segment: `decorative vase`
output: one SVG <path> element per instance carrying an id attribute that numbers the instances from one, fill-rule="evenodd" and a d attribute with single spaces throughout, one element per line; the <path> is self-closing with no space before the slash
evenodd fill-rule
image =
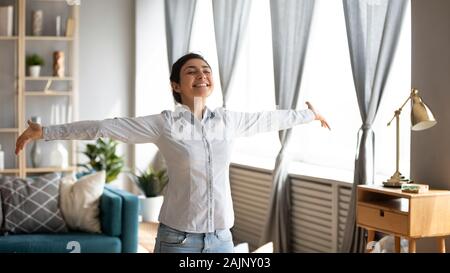
<path id="1" fill-rule="evenodd" d="M 0 170 L 3 170 L 5 168 L 4 161 L 4 152 L 2 151 L 2 147 L 0 143 Z"/>
<path id="2" fill-rule="evenodd" d="M 33 142 L 31 149 L 31 159 L 32 167 L 34 168 L 38 168 L 42 166 L 42 153 L 41 144 L 40 146 L 39 140 L 37 140 Z"/>
<path id="3" fill-rule="evenodd" d="M 61 16 L 56 16 L 56 28 L 55 33 L 56 31 L 56 36 L 61 36 Z"/>
<path id="4" fill-rule="evenodd" d="M 48 157 L 48 161 L 45 165 L 48 167 L 63 168 L 67 168 L 69 164 L 68 165 L 68 160 L 69 156 L 68 152 L 64 145 L 59 141 L 55 141 L 52 145 L 51 148 L 50 153 Z"/>
<path id="5" fill-rule="evenodd" d="M 54 59 L 53 68 L 53 75 L 59 77 L 64 77 L 65 68 L 64 59 L 64 52 L 62 51 L 55 51 L 53 55 L 53 61 Z"/>
<path id="6" fill-rule="evenodd" d="M 30 156 L 33 169 L 34 168 L 38 168 L 42 166 L 42 160 L 43 158 L 41 144 L 39 140 L 35 140 L 32 145 L 30 153 Z M 31 116 L 31 121 L 35 123 L 41 123 L 41 118 L 37 116 L 33 116 L 32 118 Z"/>
<path id="7" fill-rule="evenodd" d="M 28 67 L 29 69 L 29 75 L 32 77 L 39 77 L 40 75 L 41 66 L 37 65 L 33 65 Z"/>
<path id="8" fill-rule="evenodd" d="M 42 35 L 43 23 L 43 11 L 41 10 L 37 10 L 32 12 L 32 34 L 35 36 L 40 36 Z"/>
<path id="9" fill-rule="evenodd" d="M 164 198 L 165 197 L 161 195 L 161 196 L 142 198 L 140 200 L 140 205 L 142 217 L 143 222 L 158 222 L 158 219 L 161 207 L 163 203 Z"/>

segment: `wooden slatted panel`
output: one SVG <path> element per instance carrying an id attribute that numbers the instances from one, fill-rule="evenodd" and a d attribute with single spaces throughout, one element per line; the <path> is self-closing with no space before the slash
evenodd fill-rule
<path id="1" fill-rule="evenodd" d="M 291 229 L 292 243 L 292 250 L 295 252 L 332 252 L 333 248 L 332 227 L 333 222 L 332 207 L 333 190 L 332 185 L 325 183 L 319 183 L 315 181 L 309 181 L 305 179 L 291 178 L 291 198 L 292 202 L 291 213 L 292 225 Z"/>
<path id="2" fill-rule="evenodd" d="M 259 242 L 264 228 L 272 184 L 272 176 L 270 172 L 259 171 L 252 168 L 248 168 L 232 165 L 230 168 L 230 180 L 235 216 L 235 224 L 233 230 L 233 234 L 235 242 L 248 242 L 250 250 L 254 250 L 259 246 Z"/>

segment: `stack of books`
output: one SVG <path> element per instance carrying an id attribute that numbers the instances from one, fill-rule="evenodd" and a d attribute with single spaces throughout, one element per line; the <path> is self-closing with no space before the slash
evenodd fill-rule
<path id="1" fill-rule="evenodd" d="M 13 6 L 0 6 L 0 36 L 12 36 L 13 34 Z"/>
<path id="2" fill-rule="evenodd" d="M 404 184 L 402 184 L 401 188 L 402 192 L 413 193 L 424 193 L 428 191 L 429 190 L 429 186 L 425 184 L 415 184 L 409 183 L 411 184 L 406 183 Z"/>

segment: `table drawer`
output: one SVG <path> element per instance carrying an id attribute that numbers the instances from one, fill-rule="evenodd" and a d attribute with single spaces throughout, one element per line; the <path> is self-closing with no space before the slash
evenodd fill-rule
<path id="1" fill-rule="evenodd" d="M 362 205 L 358 205 L 357 218 L 358 224 L 373 228 L 381 231 L 385 231 L 404 235 L 408 235 L 409 218 L 408 215 L 385 210 L 381 208 L 377 208 L 369 207 Z"/>

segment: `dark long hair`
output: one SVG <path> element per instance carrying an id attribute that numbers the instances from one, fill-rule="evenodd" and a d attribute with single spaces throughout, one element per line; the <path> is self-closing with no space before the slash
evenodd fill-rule
<path id="1" fill-rule="evenodd" d="M 208 62 L 204 59 L 204 57 L 198 54 L 194 53 L 188 53 L 177 60 L 172 66 L 170 77 L 170 81 L 175 83 L 180 84 L 180 79 L 181 69 L 184 64 L 188 61 L 192 59 L 199 59 L 203 61 L 209 66 L 210 66 Z M 174 99 L 177 102 L 181 104 L 182 102 L 181 94 L 177 92 L 174 90 L 172 90 Z"/>

